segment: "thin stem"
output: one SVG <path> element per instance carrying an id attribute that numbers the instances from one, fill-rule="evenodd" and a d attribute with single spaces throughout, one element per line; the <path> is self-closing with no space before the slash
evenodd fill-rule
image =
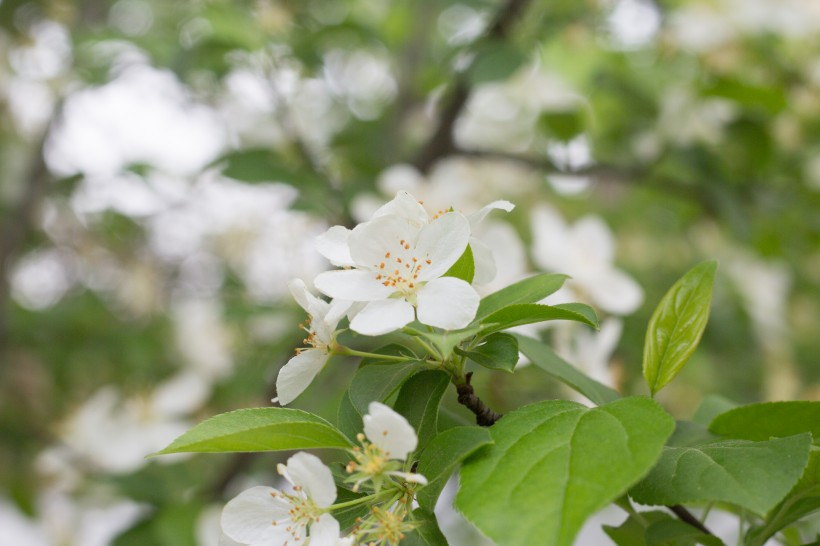
<path id="1" fill-rule="evenodd" d="M 386 497 L 393 492 L 390 490 L 380 492 L 344 502 L 335 504 L 328 507 L 328 511 L 333 511 L 365 503 L 370 503 L 371 501 L 375 501 L 380 498 Z"/>
<path id="2" fill-rule="evenodd" d="M 389 355 L 360 351 L 343 346 L 336 346 L 333 350 L 332 355 L 353 356 L 382 360 L 400 362 L 404 362 L 417 360 L 416 356 L 412 357 L 399 356 L 393 355 Z"/>

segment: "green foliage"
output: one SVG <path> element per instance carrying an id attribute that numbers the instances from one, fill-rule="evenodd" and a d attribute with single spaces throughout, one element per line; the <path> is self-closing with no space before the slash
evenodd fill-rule
<path id="1" fill-rule="evenodd" d="M 669 514 L 659 511 L 647 511 L 630 515 L 619 527 L 609 526 L 602 526 L 608 537 L 618 546 L 648 546 L 646 535 L 647 528 L 656 521 L 667 520 L 671 520 Z"/>
<path id="2" fill-rule="evenodd" d="M 346 448 L 351 446 L 350 441 L 330 423 L 317 416 L 301 410 L 269 407 L 238 410 L 215 416 L 199 424 L 176 439 L 168 446 L 154 455 L 187 452 L 239 452 L 274 451 L 319 448 Z"/>
<path id="3" fill-rule="evenodd" d="M 637 502 L 645 504 L 670 505 L 698 502 L 727 502 L 747 509 L 759 515 L 764 515 L 780 502 L 800 478 L 806 465 L 811 441 L 809 434 L 804 434 L 760 443 L 742 440 L 710 440 L 684 446 L 666 446 L 658 463 L 646 477 L 629 492 Z"/>
<path id="4" fill-rule="evenodd" d="M 493 81 L 506 79 L 527 61 L 527 55 L 516 46 L 505 42 L 491 42 L 484 45 L 479 51 L 476 59 L 469 69 L 467 75 L 469 81 L 472 85 Z"/>
<path id="5" fill-rule="evenodd" d="M 692 269 L 670 288 L 654 312 L 647 329 L 644 348 L 643 371 L 646 381 L 653 396 L 679 373 L 697 347 L 708 320 L 715 272 L 717 265 L 713 260 L 701 264 Z"/>
<path id="6" fill-rule="evenodd" d="M 766 440 L 770 438 L 779 438 L 807 432 L 812 434 L 815 445 L 820 444 L 820 402 L 812 401 L 791 401 L 789 402 L 768 402 L 737 407 L 715 417 L 708 427 L 712 432 L 733 438 L 752 440 Z"/>
<path id="7" fill-rule="evenodd" d="M 406 418 L 416 431 L 419 440 L 417 451 L 421 451 L 438 434 L 438 417 L 441 400 L 450 382 L 449 375 L 439 370 L 427 370 L 418 373 L 403 383 L 393 406 L 395 410 Z"/>
<path id="8" fill-rule="evenodd" d="M 494 333 L 483 339 L 482 342 L 471 350 L 462 350 L 456 347 L 455 351 L 459 354 L 489 369 L 496 369 L 512 373 L 518 361 L 519 355 L 518 343 L 516 338 L 510 334 L 502 333 Z"/>
<path id="9" fill-rule="evenodd" d="M 390 360 L 369 359 L 363 359 L 350 385 L 349 396 L 353 406 L 360 415 L 367 414 L 368 406 L 372 401 L 383 401 L 389 398 L 408 378 L 419 370 L 423 366 L 420 361 L 397 362 Z M 411 354 L 408 349 L 400 345 L 391 345 L 376 351 L 379 353 L 389 355 L 407 355 Z"/>
<path id="10" fill-rule="evenodd" d="M 667 517 L 659 519 L 651 524 L 647 528 L 645 536 L 647 546 L 695 546 L 699 545 L 708 546 L 725 546 L 724 542 L 715 536 L 706 534 L 696 529 L 690 525 L 681 521 L 672 519 Z"/>
<path id="11" fill-rule="evenodd" d="M 546 372 L 552 377 L 587 397 L 594 403 L 600 406 L 617 400 L 621 397 L 619 393 L 582 373 L 575 367 L 558 357 L 552 349 L 546 345 L 526 336 L 516 335 L 519 343 L 519 350 L 536 366 Z"/>
<path id="12" fill-rule="evenodd" d="M 570 544 L 586 518 L 621 495 L 650 469 L 659 456 L 664 443 L 673 430 L 673 419 L 654 402 L 645 398 L 627 398 L 596 408 L 589 408 L 573 402 L 555 400 L 537 403 L 511 412 L 492 427 L 493 445 L 472 456 L 465 462 L 461 472 L 461 486 L 456 501 L 457 507 L 471 522 L 501 546 L 541 543 L 561 546 Z"/>
<path id="13" fill-rule="evenodd" d="M 422 453 L 419 462 L 418 471 L 428 479 L 428 485 L 421 489 L 417 495 L 417 499 L 421 507 L 430 511 L 434 509 L 437 500 L 449 477 L 463 460 L 481 448 L 493 442 L 488 429 L 472 426 L 468 427 L 457 427 L 451 428 L 439 434 L 427 447 Z"/>
<path id="14" fill-rule="evenodd" d="M 418 508 L 412 512 L 412 518 L 416 525 L 413 531 L 407 534 L 406 538 L 402 542 L 403 545 L 421 546 L 447 546 L 448 542 L 440 530 L 436 519 L 432 512 L 424 510 L 423 508 Z"/>
<path id="15" fill-rule="evenodd" d="M 507 306 L 485 317 L 482 322 L 483 326 L 482 331 L 483 336 L 488 333 L 523 325 L 555 320 L 568 320 L 582 323 L 598 329 L 598 322 L 595 312 L 588 306 L 583 304 L 569 303 L 552 306 L 540 304 L 516 304 Z"/>
<path id="16" fill-rule="evenodd" d="M 459 259 L 450 268 L 444 275 L 447 277 L 454 277 L 465 281 L 472 284 L 475 273 L 475 266 L 473 253 L 471 247 L 468 245 Z"/>
<path id="17" fill-rule="evenodd" d="M 484 318 L 510 305 L 533 303 L 540 301 L 559 290 L 568 277 L 561 274 L 542 273 L 512 284 L 485 297 L 481 301 L 476 314 L 476 322 L 485 322 Z"/>

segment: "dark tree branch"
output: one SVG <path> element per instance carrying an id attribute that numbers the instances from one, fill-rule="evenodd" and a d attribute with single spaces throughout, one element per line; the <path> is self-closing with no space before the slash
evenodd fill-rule
<path id="1" fill-rule="evenodd" d="M 684 507 L 680 505 L 667 506 L 679 519 L 702 532 L 703 533 L 714 536 L 712 532 L 707 528 L 690 512 Z"/>
<path id="2" fill-rule="evenodd" d="M 432 136 L 416 157 L 412 163 L 421 173 L 426 173 L 436 161 L 454 153 L 456 149 L 453 132 L 456 121 L 463 110 L 469 97 L 470 89 L 464 77 L 460 76 L 456 78 L 451 92 L 441 113 L 438 124 Z M 508 36 L 511 26 L 527 4 L 528 0 L 507 0 L 485 33 L 484 39 L 498 40 Z"/>
<path id="3" fill-rule="evenodd" d="M 476 423 L 480 426 L 487 427 L 491 426 L 504 416 L 495 412 L 484 403 L 475 393 L 471 383 L 472 372 L 465 374 L 465 383 L 461 385 L 457 385 L 458 402 L 466 407 L 476 415 Z"/>
<path id="4" fill-rule="evenodd" d="M 0 225 L 0 353 L 5 346 L 8 326 L 8 308 L 10 297 L 10 285 L 8 277 L 12 264 L 33 232 L 37 229 L 37 218 L 41 205 L 47 194 L 51 176 L 45 163 L 44 150 L 48 138 L 61 115 L 63 102 L 57 102 L 51 121 L 35 145 L 29 166 L 24 179 L 24 189 L 18 202 L 10 212 L 5 222 Z"/>

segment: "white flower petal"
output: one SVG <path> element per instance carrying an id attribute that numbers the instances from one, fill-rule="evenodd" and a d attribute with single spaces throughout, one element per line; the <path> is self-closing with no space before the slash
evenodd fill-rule
<path id="1" fill-rule="evenodd" d="M 229 537 L 223 532 L 219 538 L 218 542 L 218 546 L 248 546 L 237 542 Z"/>
<path id="2" fill-rule="evenodd" d="M 353 301 L 345 300 L 335 299 L 330 302 L 329 308 L 324 317 L 324 322 L 331 331 L 335 331 L 342 318 L 344 318 L 353 305 Z"/>
<path id="3" fill-rule="evenodd" d="M 608 226 L 597 216 L 585 216 L 576 222 L 572 228 L 573 248 L 585 256 L 584 263 L 597 262 L 604 264 L 611 264 L 614 258 L 615 244 L 612 234 Z"/>
<path id="4" fill-rule="evenodd" d="M 475 272 L 473 282 L 477 284 L 485 284 L 491 282 L 495 277 L 497 273 L 497 268 L 495 258 L 492 249 L 482 241 L 472 237 L 469 242 L 473 255 L 475 268 Z"/>
<path id="5" fill-rule="evenodd" d="M 416 198 L 406 191 L 399 191 L 394 199 L 381 207 L 373 214 L 373 219 L 383 216 L 394 215 L 402 218 L 419 228 L 429 222 L 429 217 L 426 211 Z"/>
<path id="6" fill-rule="evenodd" d="M 316 523 L 311 525 L 309 534 L 310 538 L 309 546 L 337 546 L 340 539 L 340 526 L 337 520 L 329 514 L 323 514 Z"/>
<path id="7" fill-rule="evenodd" d="M 465 250 L 470 238 L 470 225 L 466 217 L 462 214 L 453 212 L 444 214 L 421 229 L 417 237 L 415 256 L 420 259 L 428 259 L 433 263 L 425 265 L 418 279 L 422 281 L 438 277 L 445 273 L 461 256 Z"/>
<path id="8" fill-rule="evenodd" d="M 469 215 L 468 218 L 471 228 L 475 229 L 478 223 L 479 223 L 493 210 L 503 210 L 510 213 L 515 207 L 515 205 L 508 201 L 504 200 L 497 200 L 485 206 L 479 210 Z"/>
<path id="9" fill-rule="evenodd" d="M 582 287 L 594 304 L 603 310 L 613 314 L 626 315 L 635 311 L 643 303 L 643 289 L 630 277 L 619 270 L 613 268 L 604 271 L 596 278 L 595 282 L 585 282 Z"/>
<path id="10" fill-rule="evenodd" d="M 328 353 L 319 349 L 306 349 L 289 360 L 280 370 L 276 380 L 277 396 L 276 400 L 283 406 L 288 404 L 300 395 L 310 384 L 319 372 L 323 369 L 329 358 Z"/>
<path id="11" fill-rule="evenodd" d="M 335 482 L 330 469 L 317 457 L 309 453 L 299 452 L 288 459 L 286 466 L 287 472 L 284 476 L 295 486 L 301 486 L 308 497 L 320 508 L 327 508 L 334 503 L 337 493 Z"/>
<path id="12" fill-rule="evenodd" d="M 289 512 L 291 505 L 280 496 L 278 491 L 269 487 L 257 486 L 244 491 L 227 503 L 222 512 L 221 524 L 223 532 L 234 541 L 250 545 L 282 543 L 290 537 L 285 524 L 280 522 L 289 521 Z M 279 525 L 271 525 L 275 521 L 279 521 Z"/>
<path id="13" fill-rule="evenodd" d="M 407 482 L 414 483 L 418 483 L 423 485 L 427 485 L 428 481 L 425 476 L 417 473 L 412 473 L 396 471 L 391 471 L 393 472 L 388 472 L 389 475 L 396 476 L 402 479 Z"/>
<path id="14" fill-rule="evenodd" d="M 376 185 L 383 194 L 387 195 L 391 195 L 403 190 L 411 192 L 415 192 L 422 189 L 425 181 L 423 176 L 414 166 L 407 164 L 398 164 L 390 167 L 381 172 L 377 178 Z"/>
<path id="15" fill-rule="evenodd" d="M 349 251 L 348 239 L 351 232 L 343 226 L 333 226 L 323 234 L 318 236 L 315 241 L 315 246 L 318 252 L 328 259 L 333 265 L 342 267 L 355 265 Z"/>
<path id="16" fill-rule="evenodd" d="M 406 257 L 409 251 L 402 245 L 412 243 L 419 232 L 419 226 L 412 223 L 402 216 L 394 215 L 376 217 L 369 222 L 356 226 L 351 233 L 349 241 L 351 255 L 358 266 L 376 271 L 381 263 L 394 263 L 395 258 Z"/>
<path id="17" fill-rule="evenodd" d="M 368 414 L 363 417 L 364 433 L 370 442 L 389 454 L 389 458 L 403 460 L 417 447 L 418 440 L 415 431 L 406 419 L 391 408 L 379 402 L 371 402 L 368 408 Z"/>
<path id="18" fill-rule="evenodd" d="M 295 301 L 306 311 L 310 312 L 311 308 L 314 304 L 314 300 L 318 299 L 309 292 L 306 285 L 302 279 L 294 278 L 288 282 L 288 288 Z"/>
<path id="19" fill-rule="evenodd" d="M 551 207 L 541 206 L 534 208 L 531 214 L 531 225 L 533 236 L 533 257 L 536 264 L 547 271 L 566 272 L 566 266 L 569 261 L 572 250 L 567 227 L 560 214 Z"/>
<path id="20" fill-rule="evenodd" d="M 367 301 L 380 300 L 386 298 L 393 292 L 392 288 L 386 287 L 379 282 L 371 272 L 362 270 L 335 270 L 321 273 L 314 280 L 314 284 L 318 290 L 332 298 L 353 301 Z"/>
<path id="21" fill-rule="evenodd" d="M 463 280 L 452 277 L 442 277 L 431 281 L 419 290 L 417 294 L 417 310 L 418 320 L 424 324 L 450 330 L 466 327 L 475 317 L 480 301 L 480 297 L 472 286 Z"/>
<path id="22" fill-rule="evenodd" d="M 415 316 L 413 305 L 402 299 L 387 299 L 368 303 L 351 321 L 350 328 L 354 331 L 364 335 L 375 336 L 385 334 L 399 329 L 414 320 Z"/>

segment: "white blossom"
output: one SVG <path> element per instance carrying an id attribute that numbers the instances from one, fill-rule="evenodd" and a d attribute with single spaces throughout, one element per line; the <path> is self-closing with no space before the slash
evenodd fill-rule
<path id="1" fill-rule="evenodd" d="M 272 400 L 285 406 L 301 394 L 323 368 L 331 355 L 337 326 L 352 304 L 348 301 L 335 300 L 327 302 L 311 294 L 302 280 L 294 279 L 288 285 L 296 302 L 310 315 L 305 330 L 309 333 L 304 342 L 311 347 L 304 349 L 297 349 L 297 354 L 288 361 L 279 372 L 276 383 L 278 397 Z"/>
<path id="2" fill-rule="evenodd" d="M 333 298 L 367 303 L 351 322 L 350 329 L 365 335 L 380 335 L 399 329 L 417 318 L 424 324 L 450 330 L 466 327 L 474 318 L 480 298 L 470 284 L 460 279 L 443 276 L 465 251 L 470 239 L 470 222 L 462 213 L 444 211 L 430 219 L 424 207 L 406 192 L 400 192 L 396 198 L 377 211 L 373 219 L 349 231 L 336 227 L 319 239 L 318 250 L 335 263 L 353 268 L 323 272 L 313 282 L 320 291 Z"/>
<path id="3" fill-rule="evenodd" d="M 283 546 L 287 544 L 304 544 L 309 534 L 311 546 L 339 546 L 339 524 L 326 510 L 336 501 L 336 486 L 330 469 L 316 456 L 300 451 L 288 459 L 287 464 L 278 466 L 278 471 L 293 487 L 293 493 L 284 492 L 271 487 L 257 486 L 244 491 L 227 503 L 223 511 L 221 523 L 223 532 L 230 540 L 250 546 Z"/>

